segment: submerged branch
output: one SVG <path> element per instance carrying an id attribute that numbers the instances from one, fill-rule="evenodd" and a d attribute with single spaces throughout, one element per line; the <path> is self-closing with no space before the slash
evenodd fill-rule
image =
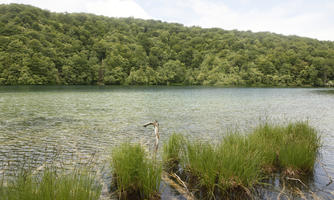
<path id="1" fill-rule="evenodd" d="M 196 199 L 193 195 L 188 189 L 184 181 L 180 180 L 182 179 L 174 173 L 173 174 L 169 174 L 165 172 L 163 172 L 162 176 L 162 180 L 163 180 L 168 184 L 171 186 L 179 193 L 185 198 L 188 200 L 196 200 Z M 179 182 L 177 183 L 170 178 L 169 178 L 170 176 L 174 178 Z M 182 187 L 180 186 L 181 184 L 182 186 Z"/>

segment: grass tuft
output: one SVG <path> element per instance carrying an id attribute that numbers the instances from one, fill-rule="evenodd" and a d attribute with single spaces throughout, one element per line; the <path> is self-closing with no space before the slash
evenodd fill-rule
<path id="1" fill-rule="evenodd" d="M 297 176 L 300 173 L 307 174 L 313 171 L 314 164 L 316 159 L 318 149 L 320 146 L 320 138 L 316 130 L 310 126 L 307 122 L 298 122 L 294 123 L 290 123 L 286 126 L 265 124 L 257 128 L 254 132 L 249 135 L 249 138 L 256 148 L 260 150 L 265 160 L 263 164 L 265 166 L 271 166 L 283 170 L 295 170 Z"/>
<path id="2" fill-rule="evenodd" d="M 146 154 L 144 148 L 139 144 L 124 143 L 119 146 L 113 149 L 112 154 L 112 159 L 111 163 L 113 171 L 114 176 L 114 180 L 116 184 L 117 190 L 120 198 L 125 199 L 153 199 L 157 197 L 160 184 L 161 178 L 162 167 L 160 163 L 154 159 L 150 159 Z"/>
<path id="3" fill-rule="evenodd" d="M 188 142 L 186 146 L 187 151 L 183 159 L 182 163 L 184 163 L 185 168 L 190 178 L 190 182 L 197 188 L 204 189 L 206 192 L 205 197 L 209 198 L 213 197 L 216 186 L 219 169 L 218 161 L 216 153 L 216 148 L 212 144 L 208 143 L 194 142 L 195 143 Z"/>
<path id="4" fill-rule="evenodd" d="M 251 190 L 262 182 L 266 173 L 270 173 L 274 170 L 281 170 L 283 175 L 296 176 L 312 172 L 320 143 L 320 139 L 316 130 L 310 126 L 307 122 L 298 122 L 282 125 L 262 124 L 252 132 L 246 135 L 242 135 L 238 133 L 229 134 L 224 137 L 221 142 L 216 145 L 204 142 L 194 142 L 187 140 L 179 134 L 173 134 L 167 143 L 164 147 L 164 164 L 171 167 L 174 171 L 181 173 L 184 172 L 181 176 L 185 177 L 192 188 L 197 190 L 200 198 L 207 199 L 214 199 L 218 196 L 235 199 L 236 198 L 246 198 L 250 197 Z M 178 166 L 178 170 L 173 169 Z"/>
<path id="5" fill-rule="evenodd" d="M 169 172 L 176 172 L 176 171 L 181 160 L 181 158 L 184 146 L 186 142 L 186 141 L 183 135 L 174 133 L 169 137 L 169 140 L 164 144 L 163 149 L 163 161 L 165 170 Z"/>
<path id="6" fill-rule="evenodd" d="M 33 174 L 32 171 L 27 170 L 23 170 L 13 179 L 6 181 L 2 180 L 0 184 L 0 199 L 11 200 L 95 200 L 99 199 L 101 191 L 101 185 L 95 182 L 95 175 L 83 170 L 74 170 L 65 173 L 64 171 L 59 172 L 59 170 L 51 168 L 47 168 L 40 174 Z"/>
<path id="7" fill-rule="evenodd" d="M 216 145 L 209 143 L 188 142 L 187 149 L 183 162 L 186 169 L 190 176 L 196 184 L 192 184 L 197 188 L 204 190 L 205 194 L 200 198 L 211 199 L 215 198 L 215 194 L 220 193 L 224 195 L 228 191 L 232 193 L 241 188 L 251 188 L 262 180 L 262 177 L 260 172 L 262 160 L 260 153 L 253 148 L 245 137 L 239 134 L 231 134 L 226 136 L 220 144 Z"/>
<path id="8" fill-rule="evenodd" d="M 218 157 L 220 162 L 219 166 L 221 170 L 220 171 L 220 181 L 221 187 L 229 189 L 239 187 L 246 187 L 251 188 L 262 180 L 261 171 L 261 166 L 263 162 L 263 158 L 259 150 L 254 148 L 246 136 L 236 133 L 227 135 L 219 146 L 218 152 Z"/>

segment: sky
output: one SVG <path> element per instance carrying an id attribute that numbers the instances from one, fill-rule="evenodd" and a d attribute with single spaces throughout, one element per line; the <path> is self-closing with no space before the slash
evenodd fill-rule
<path id="1" fill-rule="evenodd" d="M 132 17 L 146 19 L 154 19 L 169 22 L 174 22 L 183 24 L 187 26 L 198 26 L 206 28 L 216 27 L 231 30 L 251 31 L 255 32 L 266 31 L 287 35 L 295 35 L 313 38 L 320 40 L 329 40 L 334 41 L 334 0 L 0 0 L 0 3 L 19 3 L 28 4 L 52 11 L 57 12 L 84 12 L 113 17 Z"/>

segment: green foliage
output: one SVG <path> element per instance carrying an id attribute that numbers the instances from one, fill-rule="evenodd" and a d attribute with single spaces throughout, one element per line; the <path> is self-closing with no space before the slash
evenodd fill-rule
<path id="1" fill-rule="evenodd" d="M 320 145 L 320 139 L 315 129 L 309 126 L 307 122 L 298 122 L 294 123 L 290 123 L 286 126 L 265 124 L 257 128 L 253 133 L 249 135 L 251 142 L 259 149 L 261 149 L 261 152 L 264 158 L 264 165 L 268 167 L 272 166 L 281 168 L 284 170 L 288 169 L 293 170 L 304 173 L 309 173 L 313 171 L 313 169 L 317 154 L 317 151 Z"/>
<path id="2" fill-rule="evenodd" d="M 163 149 L 163 158 L 164 166 L 167 171 L 175 171 L 178 167 L 179 164 L 181 160 L 182 152 L 185 150 L 183 149 L 186 142 L 186 141 L 183 135 L 179 134 L 173 133 L 169 138 L 168 142 L 164 144 Z"/>
<path id="3" fill-rule="evenodd" d="M 205 188 L 207 191 L 207 197 L 212 198 L 214 195 L 214 191 L 217 184 L 216 180 L 220 175 L 219 173 L 220 169 L 219 162 L 219 158 L 216 150 L 214 146 L 209 143 L 187 143 L 187 150 L 186 155 L 184 158 L 183 162 L 188 172 L 196 179 L 194 180 L 196 187 L 201 188 Z"/>
<path id="4" fill-rule="evenodd" d="M 293 176 L 298 176 L 302 174 L 307 174 L 312 172 L 320 143 L 320 139 L 315 129 L 309 126 L 307 122 L 297 122 L 284 125 L 274 125 L 266 123 L 258 127 L 252 132 L 246 135 L 242 135 L 238 133 L 231 133 L 223 137 L 222 141 L 215 145 L 207 142 L 193 142 L 185 139 L 182 135 L 174 134 L 170 137 L 168 142 L 164 145 L 164 163 L 168 170 L 179 173 L 184 172 L 193 188 L 203 190 L 201 198 L 214 199 L 217 194 L 223 194 L 228 198 L 233 194 L 244 191 L 249 195 L 249 191 L 256 185 L 261 183 L 266 173 L 270 173 L 275 169 L 280 169 L 284 175 Z"/>
<path id="5" fill-rule="evenodd" d="M 145 152 L 144 148 L 138 144 L 134 144 L 124 143 L 119 146 L 113 149 L 112 154 L 112 159 L 111 164 L 114 176 L 114 180 L 116 183 L 118 193 L 121 198 L 128 199 L 135 198 L 146 199 L 150 199 L 155 197 L 158 193 L 161 177 L 162 168 L 161 163 L 148 157 Z"/>
<path id="6" fill-rule="evenodd" d="M 30 171 L 23 170 L 18 176 L 11 180 L 6 181 L 1 179 L 0 186 L 0 199 L 9 200 L 98 200 L 100 197 L 101 189 L 101 185 L 95 182 L 95 177 L 92 173 L 82 170 L 62 171 L 57 171 L 57 169 L 47 168 L 40 174 L 35 175 Z"/>
<path id="7" fill-rule="evenodd" d="M 223 193 L 230 191 L 237 190 L 244 187 L 247 188 L 251 188 L 262 180 L 261 171 L 262 158 L 260 152 L 252 146 L 250 144 L 246 137 L 238 134 L 232 134 L 225 137 L 222 142 L 217 145 L 213 145 L 209 143 L 188 142 L 185 156 L 183 159 L 183 163 L 191 177 L 195 177 L 196 187 L 205 189 L 206 193 L 205 198 L 212 199 L 214 196 L 218 188 Z"/>
<path id="8" fill-rule="evenodd" d="M 220 171 L 219 182 L 223 188 L 231 188 L 241 186 L 252 188 L 256 184 L 258 184 L 262 179 L 261 170 L 261 166 L 263 162 L 263 157 L 260 150 L 254 147 L 250 142 L 246 136 L 243 136 L 237 133 L 234 133 L 224 137 L 222 143 L 218 149 Z"/>
<path id="9" fill-rule="evenodd" d="M 197 27 L 185 27 L 179 24 L 165 23 L 159 21 L 128 18 L 110 18 L 88 14 L 52 13 L 32 6 L 16 4 L 0 4 L 0 85 L 65 84 L 106 84 L 121 85 L 125 84 L 138 85 L 207 85 L 230 86 L 276 86 L 281 87 L 310 86 L 331 86 L 334 79 L 334 43 L 329 41 L 319 41 L 312 39 L 293 36 L 285 36 L 269 33 L 258 33 L 235 31 L 227 31 L 215 28 L 211 29 L 204 29 Z"/>

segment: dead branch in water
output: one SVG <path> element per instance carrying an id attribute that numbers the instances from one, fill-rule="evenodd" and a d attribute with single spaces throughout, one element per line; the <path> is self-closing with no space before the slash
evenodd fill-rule
<path id="1" fill-rule="evenodd" d="M 301 199 L 306 200 L 307 200 L 306 196 L 305 195 L 299 188 L 295 188 L 296 192 L 300 197 Z"/>
<path id="2" fill-rule="evenodd" d="M 287 180 L 290 180 L 297 181 L 303 185 L 304 187 L 308 188 L 308 186 L 301 181 L 301 180 L 296 178 L 286 177 Z"/>
<path id="3" fill-rule="evenodd" d="M 180 180 L 182 179 L 174 173 L 173 174 L 169 174 L 165 172 L 163 172 L 162 179 L 163 180 L 169 185 L 172 187 L 185 198 L 188 200 L 196 200 L 196 199 L 191 192 L 190 193 L 184 181 Z M 171 179 L 170 176 L 174 178 L 179 182 L 177 183 Z"/>
<path id="4" fill-rule="evenodd" d="M 154 132 L 156 137 L 155 146 L 155 154 L 156 154 L 158 149 L 159 143 L 159 137 L 160 139 L 159 130 L 159 124 L 157 120 L 153 121 L 155 122 L 151 122 L 144 125 L 142 126 L 146 127 L 151 125 L 154 126 Z"/>
<path id="5" fill-rule="evenodd" d="M 175 173 L 171 173 L 173 174 L 168 174 L 177 180 L 179 184 L 181 184 L 187 192 L 189 194 L 191 194 L 188 189 L 184 181 L 182 181 L 182 179 Z"/>
<path id="6" fill-rule="evenodd" d="M 278 193 L 277 200 L 280 200 L 281 199 L 281 195 L 286 193 L 284 193 L 285 189 L 285 185 L 283 181 L 283 187 L 279 194 Z"/>

